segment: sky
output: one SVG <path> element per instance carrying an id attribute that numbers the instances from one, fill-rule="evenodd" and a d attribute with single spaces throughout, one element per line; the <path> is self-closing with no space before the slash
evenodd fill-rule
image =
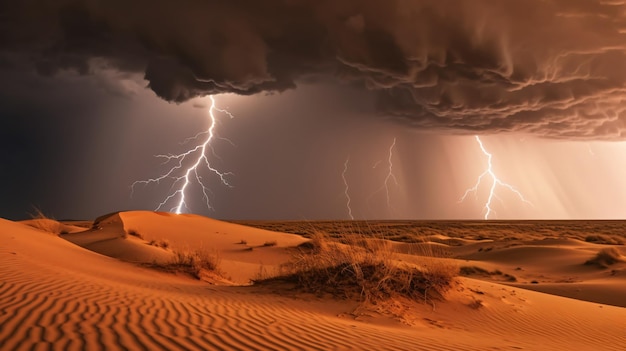
<path id="1" fill-rule="evenodd" d="M 112 211 L 139 209 L 194 213 L 222 219 L 314 220 L 334 219 L 625 219 L 626 209 L 626 3 L 616 0 L 390 0 L 344 0 L 131 1 L 63 0 L 47 2 L 28 0 L 0 4 L 0 218 L 25 219 L 37 208 L 59 219 L 91 219 Z M 182 193 L 183 178 L 148 182 L 166 174 L 182 160 L 155 156 L 180 155 L 204 143 L 211 134 L 210 147 Z M 190 154 L 171 175 L 179 178 L 198 160 L 199 152 Z M 216 105 L 212 129 L 211 95 Z M 223 178 L 206 168 L 205 159 Z"/>

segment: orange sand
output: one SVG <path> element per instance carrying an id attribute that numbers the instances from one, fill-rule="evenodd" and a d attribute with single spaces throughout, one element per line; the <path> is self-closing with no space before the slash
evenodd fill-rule
<path id="1" fill-rule="evenodd" d="M 408 259 L 423 251 L 425 245 L 444 251 L 461 266 L 478 266 L 490 272 L 499 270 L 502 274 L 458 278 L 459 283 L 442 303 L 408 305 L 403 322 L 375 312 L 352 313 L 356 303 L 293 293 L 283 296 L 269 289 L 246 285 L 262 271 L 271 271 L 290 258 L 286 248 L 304 242 L 302 237 L 246 227 L 190 215 L 177 215 L 149 212 L 130 212 L 113 215 L 99 223 L 101 229 L 58 236 L 43 232 L 25 224 L 0 219 L 0 349 L 5 350 L 39 349 L 224 350 L 484 350 L 500 349 L 553 350 L 625 350 L 626 341 L 626 262 L 606 268 L 584 265 L 603 246 L 569 239 L 527 241 L 513 246 L 504 241 L 468 240 L 457 246 L 446 246 L 444 233 L 432 240 L 435 244 L 394 244 Z M 165 273 L 140 266 L 135 262 L 166 261 L 173 256 L 171 249 L 193 249 L 199 247 L 219 253 L 223 271 L 241 286 L 216 286 L 181 275 Z M 152 240 L 170 242 L 169 250 L 146 244 Z M 124 235 L 124 229 L 138 232 L 143 238 Z M 503 274 L 515 276 L 516 282 L 504 281 Z M 277 245 L 262 246 L 270 241 Z"/>

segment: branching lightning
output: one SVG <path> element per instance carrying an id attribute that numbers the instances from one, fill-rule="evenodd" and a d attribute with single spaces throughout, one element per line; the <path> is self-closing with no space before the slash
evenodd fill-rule
<path id="1" fill-rule="evenodd" d="M 474 136 L 479 145 L 484 155 L 487 156 L 488 162 L 488 168 L 479 176 L 475 185 L 467 190 L 459 201 L 459 202 L 463 202 L 470 193 L 476 194 L 484 177 L 490 177 L 492 181 L 487 200 L 484 206 L 485 213 L 484 218 L 485 220 L 489 219 L 490 214 L 495 211 L 491 207 L 494 198 L 497 198 L 496 191 L 497 186 L 504 187 L 518 196 L 522 202 L 532 205 L 519 191 L 512 186 L 500 180 L 493 171 L 492 162 L 492 155 L 485 148 L 479 136 Z"/>
<path id="2" fill-rule="evenodd" d="M 348 212 L 348 214 L 351 220 L 355 220 L 352 212 L 351 203 L 351 198 L 349 194 L 349 186 L 346 178 L 346 174 L 348 170 L 349 160 L 349 156 L 345 161 L 344 165 L 344 169 L 342 173 L 342 177 L 344 184 L 344 192 L 346 199 L 346 205 Z"/>
<path id="3" fill-rule="evenodd" d="M 175 165 L 162 175 L 158 177 L 134 182 L 132 186 L 133 192 L 135 186 L 138 184 L 148 185 L 154 183 L 158 184 L 162 181 L 169 179 L 173 180 L 172 185 L 173 191 L 159 204 L 156 210 L 160 210 L 169 203 L 173 201 L 177 201 L 175 206 L 169 210 L 179 214 L 186 210 L 190 210 L 187 204 L 186 191 L 189 185 L 194 182 L 200 185 L 206 205 L 208 209 L 213 209 L 210 202 L 209 197 L 210 190 L 199 173 L 202 168 L 217 176 L 222 184 L 228 187 L 232 187 L 227 178 L 232 172 L 223 172 L 212 166 L 207 155 L 210 149 L 211 155 L 219 159 L 214 150 L 211 144 L 214 139 L 223 139 L 217 137 L 215 133 L 216 123 L 217 125 L 216 111 L 233 118 L 232 114 L 226 110 L 218 108 L 214 96 L 209 96 L 211 104 L 208 111 L 209 121 L 209 125 L 207 130 L 199 133 L 195 136 L 186 140 L 185 144 L 193 140 L 199 140 L 201 136 L 206 136 L 204 140 L 184 153 L 173 155 L 157 155 L 156 157 L 165 159 L 164 165 L 175 161 Z M 183 165 L 187 160 L 194 161 L 191 165 L 187 166 Z"/>

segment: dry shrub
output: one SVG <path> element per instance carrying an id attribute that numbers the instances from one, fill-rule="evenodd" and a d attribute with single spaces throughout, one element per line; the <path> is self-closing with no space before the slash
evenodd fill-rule
<path id="1" fill-rule="evenodd" d="M 158 240 L 153 239 L 148 242 L 149 245 L 159 247 L 163 249 L 167 249 L 171 246 L 170 245 L 169 241 L 165 239 L 157 241 Z"/>
<path id="2" fill-rule="evenodd" d="M 460 269 L 460 275 L 467 276 L 475 275 L 488 276 L 490 275 L 489 271 L 483 268 L 476 266 L 462 266 Z"/>
<path id="3" fill-rule="evenodd" d="M 613 235 L 595 234 L 591 235 L 587 235 L 584 241 L 598 244 L 617 245 L 624 245 L 624 241 L 621 237 Z"/>
<path id="4" fill-rule="evenodd" d="M 362 302 L 375 304 L 397 298 L 407 298 L 411 300 L 429 301 L 442 299 L 451 286 L 457 273 L 455 266 L 431 259 L 428 265 L 417 265 L 399 261 L 388 242 L 369 239 L 356 235 L 343 235 L 341 242 L 333 241 L 326 235 L 318 232 L 313 234 L 310 241 L 301 245 L 291 261 L 283 267 L 281 276 L 254 282 L 258 283 L 279 282 L 293 282 L 299 290 L 314 293 L 327 293 L 337 297 L 357 299 Z"/>
<path id="5" fill-rule="evenodd" d="M 55 220 L 52 217 L 46 216 L 39 208 L 34 208 L 35 213 L 31 214 L 31 220 L 25 223 L 28 225 L 39 230 L 57 235 L 63 234 L 67 234 L 68 232 L 65 225 Z"/>
<path id="6" fill-rule="evenodd" d="M 165 265 L 167 269 L 183 272 L 189 274 L 198 279 L 201 279 L 203 272 L 207 271 L 219 274 L 220 273 L 219 266 L 221 260 L 217 252 L 213 253 L 210 253 L 206 251 L 198 250 L 193 251 L 176 251 L 173 261 Z"/>
<path id="7" fill-rule="evenodd" d="M 52 219 L 33 219 L 28 222 L 28 225 L 35 228 L 45 232 L 51 233 L 55 235 L 67 234 L 67 232 L 64 228 L 66 227 L 61 223 Z"/>
<path id="8" fill-rule="evenodd" d="M 134 229 L 130 229 L 126 231 L 127 235 L 133 236 L 138 238 L 140 239 L 144 239 L 143 235 L 136 230 Z"/>
<path id="9" fill-rule="evenodd" d="M 266 247 L 272 247 L 277 245 L 278 244 L 276 240 L 272 240 L 274 241 L 267 241 L 261 246 Z"/>
<path id="10" fill-rule="evenodd" d="M 510 282 L 515 282 L 518 280 L 515 276 L 505 273 L 504 273 L 499 270 L 491 271 L 491 272 L 483 268 L 476 266 L 462 266 L 460 269 L 460 275 L 465 276 L 476 276 L 488 278 L 496 280 L 500 280 Z"/>
<path id="11" fill-rule="evenodd" d="M 197 250 L 191 251 L 188 250 L 184 251 L 174 251 L 174 257 L 170 262 L 164 263 L 155 262 L 144 264 L 144 266 L 164 271 L 170 273 L 181 273 L 189 275 L 197 279 L 216 284 L 224 284 L 228 285 L 232 284 L 219 268 L 221 260 L 218 251 L 210 252 L 202 250 Z"/>
<path id="12" fill-rule="evenodd" d="M 614 247 L 604 248 L 599 251 L 595 257 L 585 262 L 586 265 L 596 265 L 601 267 L 606 268 L 611 265 L 621 262 L 626 262 L 626 258 Z"/>

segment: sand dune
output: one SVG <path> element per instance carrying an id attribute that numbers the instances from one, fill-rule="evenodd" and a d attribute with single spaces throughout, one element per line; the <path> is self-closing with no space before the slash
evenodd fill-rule
<path id="1" fill-rule="evenodd" d="M 355 312 L 356 303 L 256 286 L 216 286 L 182 276 L 160 272 L 118 259 L 129 260 L 135 251 L 140 257 L 144 246 L 168 256 L 171 251 L 146 244 L 151 240 L 169 240 L 173 248 L 200 245 L 222 251 L 224 268 L 239 263 L 260 266 L 278 264 L 288 258 L 285 248 L 303 242 L 302 237 L 249 228 L 195 216 L 174 216 L 141 211 L 111 216 L 101 229 L 77 234 L 69 241 L 22 224 L 0 219 L 0 343 L 2 350 L 48 349 L 217 350 L 479 350 L 503 349 L 552 350 L 623 350 L 626 337 L 626 308 L 560 297 L 558 289 L 549 287 L 559 278 L 579 272 L 578 279 L 593 287 L 583 291 L 594 296 L 623 296 L 624 266 L 620 264 L 606 269 L 583 265 L 599 249 L 592 244 L 576 241 L 551 242 L 533 241 L 512 246 L 498 241 L 471 243 L 473 254 L 461 246 L 445 247 L 454 257 L 459 252 L 458 265 L 480 265 L 514 274 L 525 289 L 486 280 L 462 278 L 445 300 L 434 305 L 417 303 L 404 306 L 403 321 L 369 310 Z M 144 239 L 123 235 L 131 226 L 143 235 Z M 240 282 L 253 275 L 251 268 L 236 275 Z M 526 283 L 542 275 L 545 281 L 537 284 Z M 552 295 L 526 289 L 547 288 Z M 276 246 L 262 246 L 269 241 L 276 241 Z"/>
<path id="2" fill-rule="evenodd" d="M 319 230 L 334 233 L 346 232 L 361 235 L 405 241 L 393 244 L 396 251 L 404 254 L 415 255 L 431 254 L 456 260 L 460 267 L 478 267 L 495 274 L 475 274 L 471 277 L 537 291 L 589 301 L 626 307 L 626 261 L 606 267 L 601 267 L 584 264 L 604 248 L 617 248 L 626 257 L 626 235 L 623 221 L 495 221 L 491 222 L 477 221 L 404 221 L 346 221 L 305 223 L 296 221 L 284 222 L 273 222 L 253 221 L 247 223 L 260 228 L 268 228 L 307 235 Z M 508 281 L 511 276 L 516 281 Z"/>
<path id="3" fill-rule="evenodd" d="M 491 249 L 457 257 L 470 261 L 463 264 L 472 263 L 500 271 L 511 276 L 515 277 L 516 281 L 507 283 L 509 285 L 542 292 L 589 301 L 626 307 L 626 264 L 622 263 L 609 268 L 603 268 L 585 265 L 585 262 L 593 258 L 599 250 L 608 246 L 588 243 L 572 239 L 558 239 L 554 240 L 529 241 L 518 243 L 513 246 L 509 243 L 500 248 L 492 244 L 487 247 Z"/>
<path id="4" fill-rule="evenodd" d="M 124 228 L 124 224 L 121 219 L 119 214 L 114 214 L 107 218 L 97 225 L 95 229 L 79 231 L 62 235 L 63 238 L 86 249 L 111 257 L 130 262 L 145 263 L 156 261 L 163 262 L 173 259 L 173 254 L 156 246 L 150 245 L 146 245 L 145 241 L 128 234 Z"/>
<path id="5" fill-rule="evenodd" d="M 273 271 L 291 257 L 283 248 L 296 246 L 307 240 L 297 235 L 274 232 L 215 220 L 197 215 L 175 215 L 163 212 L 135 211 L 109 215 L 97 222 L 98 229 L 81 233 L 66 234 L 63 237 L 81 246 L 108 256 L 115 257 L 126 261 L 149 263 L 153 261 L 163 262 L 172 258 L 172 253 L 155 246 L 146 245 L 146 242 L 166 243 L 170 249 L 177 251 L 199 250 L 218 255 L 225 275 L 234 282 L 240 284 L 247 284 L 263 271 Z M 136 235 L 128 235 L 129 231 Z M 136 236 L 143 238 L 140 241 Z"/>

